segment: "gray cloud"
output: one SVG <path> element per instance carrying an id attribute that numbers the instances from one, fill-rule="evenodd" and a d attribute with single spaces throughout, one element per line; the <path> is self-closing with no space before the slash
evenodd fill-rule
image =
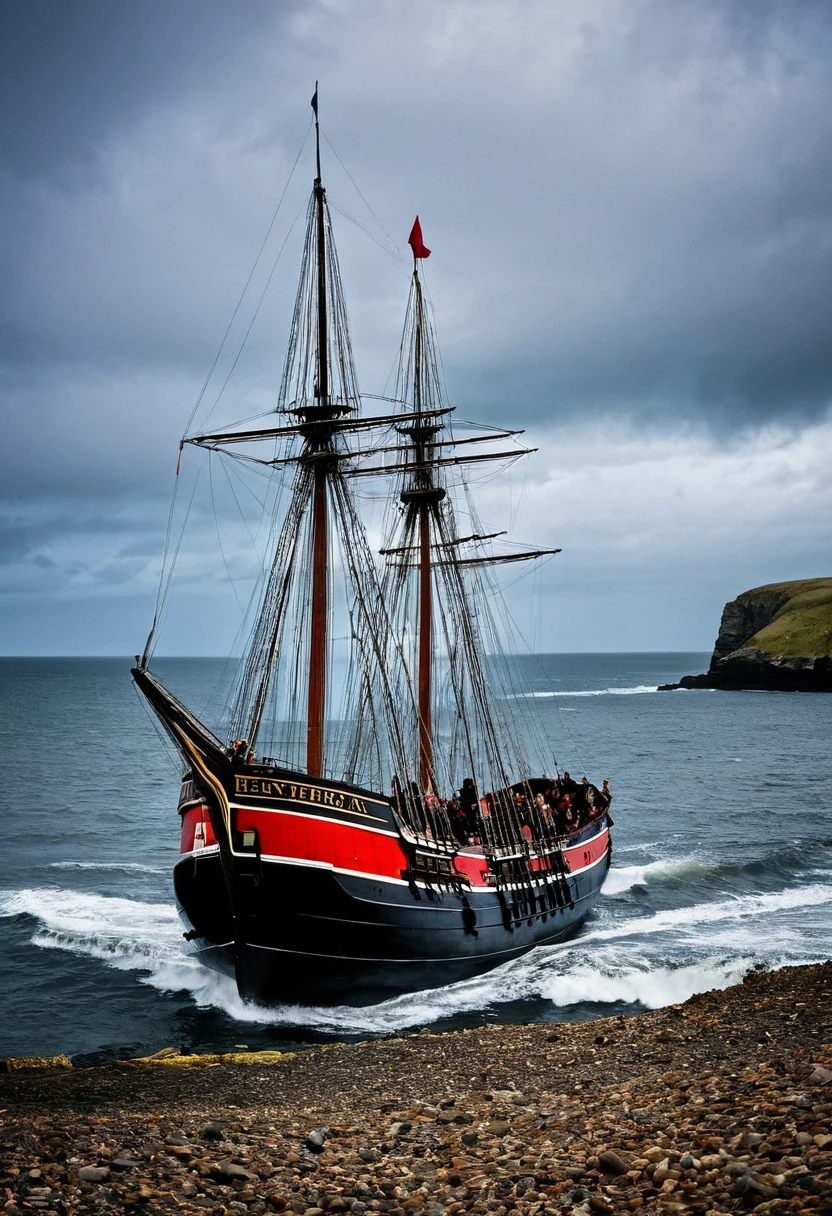
<path id="1" fill-rule="evenodd" d="M 66 106 L 71 132 L 64 153 L 96 148 L 95 179 L 71 189 L 15 176 L 22 159 L 16 143 L 6 161 L 5 203 L 18 226 L 5 256 L 12 285 L 2 319 L 6 358 L 13 363 L 91 361 L 98 368 L 175 367 L 199 374 L 222 328 L 305 126 L 307 93 L 319 60 L 328 70 L 322 93 L 323 121 L 383 220 L 402 244 L 412 210 L 420 209 L 436 253 L 431 265 L 445 353 L 458 397 L 479 397 L 478 374 L 540 412 L 614 408 L 698 409 L 720 426 L 788 413 L 816 415 L 832 397 L 832 364 L 825 329 L 832 293 L 829 51 L 832 17 L 817 6 L 633 3 L 580 6 L 428 5 L 414 13 L 382 4 L 280 9 L 247 5 L 237 21 L 224 5 L 183 6 L 137 14 L 95 3 L 43 6 L 49 36 L 41 46 L 24 20 L 41 73 L 63 64 L 52 89 L 14 84 L 35 101 L 33 138 L 64 90 L 64 72 L 84 76 L 86 93 Z M 389 305 L 400 279 L 362 243 L 344 256 L 361 310 L 357 337 L 381 330 L 389 346 L 394 337 Z M 330 157 L 331 195 L 354 211 L 363 205 Z M 297 210 L 310 173 L 307 162 L 286 211 Z M 115 68 L 126 75 L 122 101 L 110 108 Z"/>
<path id="2" fill-rule="evenodd" d="M 220 83 L 230 87 L 229 50 L 243 49 L 259 37 L 265 23 L 280 12 L 265 0 L 247 0 L 244 6 L 230 6 L 218 0 L 144 0 L 141 5 L 112 4 L 107 0 L 83 0 L 69 5 L 60 0 L 5 0 L 0 13 L 0 103 L 4 116 L 0 137 L 0 155 L 5 165 L 24 178 L 56 180 L 69 190 L 87 174 L 96 175 L 102 144 L 116 133 L 127 134 L 151 107 L 164 107 L 192 89 Z"/>
<path id="3" fill-rule="evenodd" d="M 781 424 L 793 436 L 825 419 L 832 397 L 832 154 L 832 11 L 826 3 L 741 3 L 737 0 L 575 0 L 554 6 L 546 0 L 433 0 L 411 7 L 382 0 L 230 5 L 221 0 L 151 0 L 134 7 L 94 0 L 9 0 L 0 10 L 0 99 L 7 117 L 0 143 L 0 273 L 0 383 L 6 443 L 0 461 L 0 497 L 9 527 L 0 554 L 21 595 L 64 570 L 77 598 L 88 583 L 149 597 L 154 535 L 161 537 L 177 443 L 309 124 L 313 80 L 320 78 L 326 178 L 332 202 L 370 228 L 390 232 L 401 256 L 391 257 L 335 212 L 361 381 L 366 391 L 383 391 L 394 360 L 406 289 L 405 236 L 417 210 L 434 255 L 426 265 L 451 397 L 462 415 L 575 428 L 593 419 L 631 419 L 646 435 L 686 435 L 691 424 L 729 444 Z M 256 415 L 274 403 L 299 238 L 294 230 L 235 374 L 210 421 Z M 291 221 L 303 208 L 313 168 L 308 143 L 252 289 L 256 302 Z M 248 323 L 238 322 L 198 417 L 206 419 Z M 330 147 L 329 140 L 374 209 L 371 216 Z M 76 561 L 60 548 L 61 538 L 75 537 Z M 103 539 L 108 515 L 119 540 Z M 647 537 L 642 566 L 657 556 Z"/>

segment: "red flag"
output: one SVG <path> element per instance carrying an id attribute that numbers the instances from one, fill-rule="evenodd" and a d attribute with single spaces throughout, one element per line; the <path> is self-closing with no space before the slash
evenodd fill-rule
<path id="1" fill-rule="evenodd" d="M 422 232 L 418 215 L 415 220 L 408 240 L 413 252 L 414 259 L 423 259 L 430 256 L 431 250 L 426 247 L 423 242 Z"/>

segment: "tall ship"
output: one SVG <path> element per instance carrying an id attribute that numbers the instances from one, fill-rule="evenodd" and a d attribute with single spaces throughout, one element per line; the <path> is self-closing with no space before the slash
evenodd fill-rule
<path id="1" fill-rule="evenodd" d="M 264 426 L 189 433 L 181 442 L 265 474 L 275 488 L 269 552 L 221 738 L 150 672 L 157 622 L 131 674 L 181 756 L 181 854 L 174 870 L 174 887 L 190 949 L 207 965 L 234 976 L 240 996 L 255 1003 L 367 1004 L 472 977 L 576 932 L 597 899 L 611 860 L 609 791 L 559 771 L 553 746 L 504 631 L 494 567 L 542 558 L 559 550 L 510 548 L 480 523 L 470 486 L 472 471 L 488 462 L 496 473 L 527 453 L 514 430 L 458 423 L 446 399 L 421 266 L 428 254 L 417 218 L 410 236 L 413 265 L 393 398 L 362 399 L 358 387 L 330 212 L 322 177 L 316 89 L 315 99 L 316 174 L 309 203 L 300 275 L 276 407 Z M 369 531 L 363 507 L 384 495 L 383 519 Z"/>

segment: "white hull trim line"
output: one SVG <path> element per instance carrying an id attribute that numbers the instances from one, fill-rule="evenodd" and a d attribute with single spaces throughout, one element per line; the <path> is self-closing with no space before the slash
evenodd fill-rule
<path id="1" fill-rule="evenodd" d="M 336 874 L 397 886 L 411 886 L 410 882 L 400 878 L 336 866 L 331 863 L 309 859 L 282 855 L 260 854 L 259 861 L 263 864 L 293 865 L 302 868 L 328 870 Z M 591 862 L 567 871 L 565 877 L 588 872 L 606 860 L 606 851 Z M 210 846 L 203 849 L 179 855 L 179 860 L 204 857 L 210 853 L 219 854 L 219 846 Z M 496 889 L 493 884 L 469 882 L 472 891 L 492 891 Z M 506 883 L 499 889 L 506 890 L 527 890 L 529 883 Z M 438 882 L 426 883 L 417 881 L 416 886 L 423 890 L 434 889 L 442 884 Z M 256 860 L 256 855 L 249 852 L 242 853 L 234 852 L 233 857 Z M 532 887 L 545 887 L 545 881 L 532 879 Z M 464 880 L 468 876 L 458 875 L 457 877 Z"/>

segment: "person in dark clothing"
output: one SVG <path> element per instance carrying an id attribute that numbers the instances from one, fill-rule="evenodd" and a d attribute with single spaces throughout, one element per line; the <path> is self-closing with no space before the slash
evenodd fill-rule
<path id="1" fill-rule="evenodd" d="M 572 802 L 571 795 L 563 795 L 558 802 L 555 817 L 557 835 L 561 836 L 570 831 L 575 827 L 576 821 L 576 816 L 572 806 Z"/>
<path id="2" fill-rule="evenodd" d="M 567 794 L 574 794 L 578 789 L 578 783 L 573 780 L 568 771 L 564 771 L 563 777 L 560 783 L 562 793 Z"/>
<path id="3" fill-rule="evenodd" d="M 478 797 L 474 779 L 467 776 L 463 781 L 459 796 L 459 805 L 466 822 L 469 833 L 475 833 L 477 826 Z"/>
<path id="4" fill-rule="evenodd" d="M 447 812 L 452 833 L 457 842 L 461 845 L 466 845 L 470 834 L 466 816 L 460 803 L 457 800 L 453 799 L 447 803 Z"/>
<path id="5" fill-rule="evenodd" d="M 421 826 L 422 830 L 433 835 L 420 789 L 416 781 L 409 782 L 409 801 L 412 815 L 416 824 Z"/>

